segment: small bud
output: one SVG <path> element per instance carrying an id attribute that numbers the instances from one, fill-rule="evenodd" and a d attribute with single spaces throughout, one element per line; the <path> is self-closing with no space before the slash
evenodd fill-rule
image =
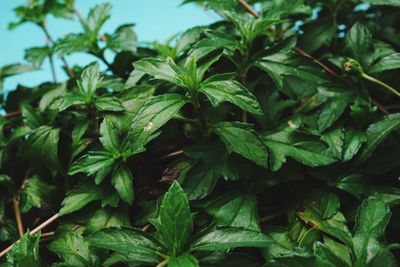
<path id="1" fill-rule="evenodd" d="M 343 65 L 344 70 L 347 72 L 351 72 L 362 73 L 364 72 L 361 66 L 356 60 L 350 58 L 349 57 Z"/>

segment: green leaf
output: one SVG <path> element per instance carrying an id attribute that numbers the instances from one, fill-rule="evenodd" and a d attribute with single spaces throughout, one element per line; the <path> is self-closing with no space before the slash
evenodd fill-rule
<path id="1" fill-rule="evenodd" d="M 45 46 L 43 47 L 33 47 L 25 50 L 25 60 L 29 61 L 30 62 L 36 67 L 40 67 L 43 63 L 46 58 L 47 57 L 51 54 L 51 50 L 49 47 Z"/>
<path id="2" fill-rule="evenodd" d="M 393 53 L 389 55 L 382 58 L 377 62 L 372 65 L 368 70 L 368 72 L 373 73 L 377 73 L 382 72 L 388 70 L 399 69 L 400 67 L 400 53 Z"/>
<path id="3" fill-rule="evenodd" d="M 39 247 L 40 233 L 35 234 L 31 236 L 29 231 L 21 237 L 20 242 L 16 242 L 13 246 L 11 250 L 7 255 L 7 260 L 12 266 L 19 267 L 38 267 L 42 266 L 40 262 L 39 253 Z"/>
<path id="4" fill-rule="evenodd" d="M 108 35 L 106 36 L 107 40 L 107 47 L 113 50 L 113 51 L 120 52 L 125 51 L 136 52 L 137 48 L 137 37 L 135 33 L 132 28 L 133 24 L 128 24 L 120 26 L 116 29 L 116 30 L 112 35 Z"/>
<path id="5" fill-rule="evenodd" d="M 98 34 L 100 29 L 103 25 L 110 17 L 110 13 L 112 6 L 108 3 L 103 3 L 105 4 L 100 4 L 95 6 L 95 7 L 90 9 L 86 22 L 86 25 L 89 31 L 90 37 L 91 35 L 91 40 L 95 40 Z"/>
<path id="6" fill-rule="evenodd" d="M 214 217 L 215 225 L 220 226 L 224 226 L 239 227 L 247 229 L 256 231 L 260 231 L 259 219 L 258 215 L 257 204 L 257 200 L 255 196 L 251 194 L 238 192 L 239 193 L 229 193 L 217 198 L 208 204 L 206 207 L 207 212 Z"/>
<path id="7" fill-rule="evenodd" d="M 223 140 L 227 147 L 229 152 L 235 152 L 250 160 L 263 167 L 267 167 L 267 158 L 268 152 L 260 137 L 258 135 L 252 128 L 251 130 L 251 125 L 242 123 L 228 122 L 222 122 L 212 125 L 211 130 L 219 136 Z"/>
<path id="8" fill-rule="evenodd" d="M 386 116 L 381 120 L 375 123 L 371 124 L 368 128 L 366 132 L 366 145 L 363 146 L 360 152 L 357 160 L 357 164 L 362 162 L 368 159 L 379 144 L 392 132 L 400 128 L 400 113 L 397 113 Z"/>
<path id="9" fill-rule="evenodd" d="M 219 147 L 214 147 L 208 151 L 204 151 L 200 158 L 196 162 L 187 174 L 183 183 L 183 186 L 190 200 L 201 199 L 211 193 L 215 186 L 218 180 L 222 175 L 227 163 L 228 156 L 224 149 L 222 149 Z"/>
<path id="10" fill-rule="evenodd" d="M 195 257 L 187 253 L 185 253 L 178 256 L 172 256 L 169 258 L 168 267 L 200 267 L 199 263 Z"/>
<path id="11" fill-rule="evenodd" d="M 81 267 L 94 266 L 98 265 L 98 260 L 96 255 L 92 249 L 90 248 L 89 244 L 81 235 L 76 232 L 66 232 L 57 237 L 48 245 L 48 249 L 53 252 L 57 254 L 63 261 L 63 263 L 67 266 Z"/>
<path id="12" fill-rule="evenodd" d="M 320 258 L 332 264 L 336 267 L 348 267 L 347 263 L 333 253 L 329 247 L 324 244 L 320 242 L 316 242 L 314 245 L 314 250 L 316 255 Z"/>
<path id="13" fill-rule="evenodd" d="M 351 129 L 345 132 L 344 142 L 343 161 L 347 161 L 353 158 L 357 153 L 361 147 L 364 142 L 366 142 L 366 138 L 365 133 Z"/>
<path id="14" fill-rule="evenodd" d="M 356 215 L 355 232 L 353 239 L 354 251 L 357 258 L 356 262 L 354 266 L 366 266 L 380 251 L 384 247 L 380 240 L 385 233 L 385 229 L 390 220 L 391 214 L 389 207 L 381 200 L 375 197 L 370 197 L 363 201 Z"/>
<path id="15" fill-rule="evenodd" d="M 94 95 L 102 79 L 101 79 L 99 71 L 99 64 L 97 63 L 93 63 L 86 67 L 83 71 L 79 80 L 77 80 L 77 84 L 80 91 L 83 92 L 86 97 L 87 100 L 90 100 Z"/>
<path id="16" fill-rule="evenodd" d="M 176 94 L 165 94 L 163 95 L 153 97 L 142 106 L 133 120 L 128 137 L 130 144 L 131 153 L 137 153 L 145 150 L 144 146 L 151 140 L 152 134 L 156 132 L 159 128 L 169 121 L 180 109 L 183 105 L 187 103 L 187 100 L 184 96 Z"/>
<path id="17" fill-rule="evenodd" d="M 92 246 L 110 249 L 118 252 L 127 253 L 132 257 L 135 257 L 135 260 L 147 265 L 155 265 L 163 260 L 159 254 L 163 246 L 153 237 L 149 234 L 134 228 L 122 227 L 114 227 L 101 230 L 88 237 L 88 241 Z"/>
<path id="18" fill-rule="evenodd" d="M 339 240 L 349 246 L 351 246 L 351 236 L 349 231 L 346 225 L 346 221 L 342 213 L 338 212 L 329 219 L 323 219 L 323 215 L 321 215 L 320 211 L 316 210 L 311 206 L 307 206 L 304 211 L 298 211 L 297 216 L 309 225 L 312 225 L 313 229 L 319 230 Z"/>
<path id="19" fill-rule="evenodd" d="M 304 164 L 312 167 L 326 165 L 330 164 L 336 161 L 336 160 L 328 154 L 324 145 L 319 142 L 315 141 L 308 141 L 309 137 L 306 137 L 297 132 L 295 128 L 297 127 L 292 120 L 290 126 L 286 126 L 282 127 L 276 132 L 266 133 L 262 135 L 264 141 L 267 147 L 279 155 L 289 156 L 300 162 Z"/>
<path id="20" fill-rule="evenodd" d="M 221 49 L 225 49 L 233 51 L 239 47 L 238 42 L 234 39 L 222 32 L 216 31 L 207 31 L 206 33 L 208 38 L 201 40 L 195 44 L 190 52 L 190 55 L 198 59 L 200 59 L 214 51 Z"/>
<path id="21" fill-rule="evenodd" d="M 74 175 L 81 172 L 86 174 L 86 175 L 90 176 L 96 173 L 105 169 L 106 168 L 115 164 L 116 160 L 110 152 L 102 151 L 90 151 L 81 157 L 73 163 L 68 172 L 69 175 Z"/>
<path id="22" fill-rule="evenodd" d="M 92 46 L 92 44 L 87 35 L 83 34 L 81 34 L 69 33 L 61 39 L 57 41 L 57 42 L 54 49 L 56 53 L 60 56 L 62 56 L 78 52 L 87 52 L 91 50 Z"/>
<path id="23" fill-rule="evenodd" d="M 175 66 L 174 68 L 175 63 L 169 58 L 165 60 L 154 58 L 146 58 L 132 63 L 136 70 L 146 73 L 156 79 L 167 81 L 184 87 L 184 83 L 180 80 L 179 75 L 176 71 Z"/>
<path id="24" fill-rule="evenodd" d="M 121 101 L 116 97 L 112 96 L 100 96 L 102 97 L 97 97 L 94 99 L 94 103 L 93 103 L 95 107 L 98 111 L 114 111 L 116 112 L 125 110 L 123 106 Z"/>
<path id="25" fill-rule="evenodd" d="M 100 135 L 101 137 L 99 139 L 103 146 L 107 151 L 114 152 L 118 152 L 119 150 L 120 143 L 118 134 L 118 130 L 116 125 L 113 121 L 112 119 L 106 117 L 103 121 L 100 126 Z"/>
<path id="26" fill-rule="evenodd" d="M 369 31 L 365 26 L 360 23 L 356 22 L 350 29 L 346 35 L 346 46 L 351 52 L 353 58 L 362 63 L 365 62 L 365 54 L 367 54 L 371 48 L 372 42 L 372 37 Z"/>
<path id="27" fill-rule="evenodd" d="M 255 96 L 248 91 L 245 87 L 238 82 L 234 80 L 226 80 L 230 77 L 224 74 L 218 74 L 220 75 L 215 75 L 203 81 L 197 91 L 204 93 L 211 102 L 213 106 L 216 106 L 223 102 L 229 102 L 250 113 L 257 115 L 262 115 L 262 111 L 258 102 Z"/>
<path id="28" fill-rule="evenodd" d="M 88 221 L 86 226 L 85 233 L 92 233 L 100 230 L 106 228 L 122 226 L 130 226 L 129 213 L 129 209 L 125 207 L 116 209 L 112 208 L 108 208 L 98 209 L 92 216 Z"/>
<path id="29" fill-rule="evenodd" d="M 21 209 L 22 213 L 27 213 L 32 207 L 41 208 L 43 202 L 47 204 L 51 204 L 51 200 L 55 193 L 56 187 L 49 184 L 34 176 L 29 179 L 20 194 L 21 202 Z"/>
<path id="30" fill-rule="evenodd" d="M 87 104 L 87 100 L 85 95 L 84 94 L 80 92 L 73 91 L 68 93 L 64 96 L 63 97 L 59 106 L 59 110 L 60 112 L 65 110 L 72 106 L 76 105 L 80 105 Z"/>
<path id="31" fill-rule="evenodd" d="M 210 231 L 206 233 L 202 236 L 197 239 L 192 245 L 192 251 L 204 251 L 227 250 L 239 247 L 265 247 L 271 240 L 269 237 L 259 232 L 245 229 L 244 228 L 226 227 L 222 227 Z"/>
<path id="32" fill-rule="evenodd" d="M 400 3 L 396 0 L 365 0 L 363 1 L 371 4 L 374 5 L 380 5 L 395 6 L 399 7 L 400 5 Z"/>
<path id="33" fill-rule="evenodd" d="M 193 224 L 192 215 L 190 210 L 188 198 L 178 182 L 174 181 L 168 191 L 165 195 L 161 204 L 159 215 L 156 226 L 161 235 L 165 245 L 172 255 L 178 255 L 184 250 L 192 232 Z"/>
<path id="34" fill-rule="evenodd" d="M 113 171 L 112 175 L 111 182 L 114 186 L 123 201 L 131 205 L 132 205 L 134 197 L 133 182 L 132 183 L 133 179 L 131 172 L 125 164 L 121 164 Z"/>
<path id="35" fill-rule="evenodd" d="M 2 174 L 0 174 L 0 185 L 2 185 L 6 187 L 11 193 L 15 193 L 17 190 L 17 189 L 14 182 L 10 176 Z"/>
<path id="36" fill-rule="evenodd" d="M 56 170 L 59 168 L 58 153 L 58 149 L 59 135 L 60 129 L 55 129 L 49 126 L 41 126 L 35 130 L 29 135 L 28 139 L 21 148 L 20 153 L 22 153 L 31 160 L 35 161 L 39 160 L 40 161 L 46 162 L 46 166 L 47 166 L 52 170 Z"/>
<path id="37" fill-rule="evenodd" d="M 67 196 L 62 203 L 59 213 L 60 216 L 68 214 L 79 210 L 88 204 L 94 201 L 101 200 L 104 204 L 108 203 L 113 200 L 113 196 L 110 197 L 110 193 L 103 188 L 90 183 L 80 184 L 71 190 L 67 192 Z"/>

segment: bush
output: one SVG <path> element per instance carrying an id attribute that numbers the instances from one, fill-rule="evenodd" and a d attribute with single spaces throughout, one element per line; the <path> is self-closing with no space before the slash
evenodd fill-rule
<path id="1" fill-rule="evenodd" d="M 2 108 L 6 114 L 1 118 L 0 241 L 3 248 L 10 244 L 15 245 L 3 251 L 0 266 L 231 266 L 397 266 L 400 223 L 399 217 L 400 125 L 399 103 L 400 39 L 400 4 L 397 0 L 259 1 L 188 1 L 213 9 L 222 19 L 211 25 L 192 28 L 163 44 L 138 45 L 132 25 L 123 25 L 110 35 L 102 33 L 101 28 L 110 16 L 111 5 L 98 4 L 84 17 L 74 7 L 73 0 L 33 0 L 15 10 L 20 21 L 10 24 L 11 28 L 30 21 L 41 28 L 51 44 L 26 50 L 27 64 L 15 64 L 1 67 L 0 79 L 38 68 L 48 58 L 61 57 L 69 79 L 62 82 L 51 81 L 32 88 L 20 86 L 3 97 Z M 82 33 L 73 33 L 54 41 L 47 31 L 45 20 L 50 15 L 66 18 L 78 17 L 82 25 Z M 103 63 L 69 67 L 67 55 L 78 52 L 90 53 Z M 112 63 L 105 58 L 105 52 L 115 55 Z"/>

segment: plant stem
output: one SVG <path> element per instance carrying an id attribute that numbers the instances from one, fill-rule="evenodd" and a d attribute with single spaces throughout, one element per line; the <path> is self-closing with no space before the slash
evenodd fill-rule
<path id="1" fill-rule="evenodd" d="M 361 77 L 372 82 L 382 86 L 383 87 L 392 93 L 399 97 L 400 97 L 400 93 L 395 89 L 389 85 L 367 74 L 363 72 L 361 73 Z"/>
<path id="2" fill-rule="evenodd" d="M 159 158 L 160 160 L 169 159 L 167 158 L 178 156 L 184 154 L 184 151 L 182 150 L 177 150 L 179 151 L 175 151 L 165 155 Z"/>
<path id="3" fill-rule="evenodd" d="M 53 222 L 59 218 L 59 214 L 57 213 L 35 228 L 30 232 L 30 235 L 32 235 L 46 227 Z M 19 240 L 0 252 L 0 258 L 4 256 L 12 249 L 13 245 L 17 242 L 19 242 Z"/>
<path id="4" fill-rule="evenodd" d="M 10 112 L 4 115 L 3 118 L 11 118 L 20 116 L 22 113 L 21 111 L 13 111 L 15 112 Z"/>
<path id="5" fill-rule="evenodd" d="M 239 0 L 239 2 L 246 10 L 248 12 L 254 16 L 254 17 L 258 18 L 260 16 L 257 11 L 256 11 L 244 0 Z"/>
<path id="6" fill-rule="evenodd" d="M 167 265 L 169 262 L 169 258 L 166 258 L 165 260 L 159 263 L 156 267 L 162 267 L 167 266 Z"/>
<path id="7" fill-rule="evenodd" d="M 48 30 L 45 23 L 39 25 L 42 29 L 46 37 L 53 46 L 55 43 L 48 31 Z M 62 56 L 61 55 L 61 60 L 63 61 L 65 68 L 67 72 L 71 79 L 75 77 L 75 75 L 64 57 Z"/>
<path id="8" fill-rule="evenodd" d="M 13 199 L 13 208 L 14 210 L 16 223 L 19 235 L 21 238 L 24 234 L 24 230 L 22 218 L 21 216 L 20 205 L 19 197 L 18 196 L 14 196 Z"/>

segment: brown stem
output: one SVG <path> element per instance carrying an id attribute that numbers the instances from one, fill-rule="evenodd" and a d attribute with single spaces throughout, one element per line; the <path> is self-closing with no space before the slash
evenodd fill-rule
<path id="1" fill-rule="evenodd" d="M 38 226 L 30 232 L 30 235 L 32 235 L 46 227 L 53 222 L 59 218 L 59 214 L 57 213 Z M 19 240 L 18 240 L 2 251 L 0 253 L 0 258 L 4 256 L 12 249 L 13 245 L 14 244 L 17 242 L 19 242 Z"/>
<path id="2" fill-rule="evenodd" d="M 141 228 L 141 231 L 146 232 L 151 228 L 151 225 L 150 224 L 146 224 L 145 226 Z"/>
<path id="3" fill-rule="evenodd" d="M 239 0 L 239 2 L 246 10 L 248 12 L 254 16 L 254 17 L 258 18 L 260 16 L 257 11 L 256 11 L 244 0 Z"/>
<path id="4" fill-rule="evenodd" d="M 20 206 L 20 202 L 19 197 L 15 196 L 13 198 L 13 206 L 17 228 L 19 235 L 21 238 L 24 234 L 24 230 L 23 223 L 21 215 Z"/>
<path id="5" fill-rule="evenodd" d="M 17 117 L 21 115 L 23 113 L 20 111 L 12 111 L 14 112 L 10 112 L 4 115 L 3 118 L 8 118 Z"/>
<path id="6" fill-rule="evenodd" d="M 175 151 L 165 155 L 159 158 L 160 160 L 167 159 L 171 157 L 179 156 L 180 155 L 184 154 L 184 151 L 182 150 L 177 150 L 179 151 Z"/>

